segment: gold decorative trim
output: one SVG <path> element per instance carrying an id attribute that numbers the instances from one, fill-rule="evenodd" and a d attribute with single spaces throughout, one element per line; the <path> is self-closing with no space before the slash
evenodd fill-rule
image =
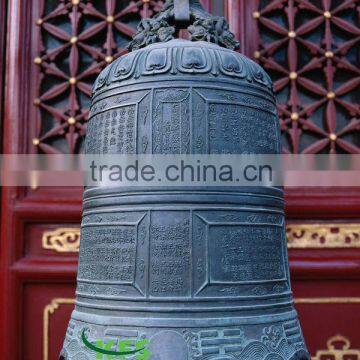
<path id="1" fill-rule="evenodd" d="M 360 349 L 351 349 L 351 345 L 350 340 L 341 335 L 337 335 L 327 340 L 327 350 L 319 350 L 313 358 L 312 356 L 312 360 L 322 360 L 324 356 L 333 356 L 334 360 L 342 360 L 346 356 L 356 356 L 360 359 Z M 53 312 L 58 309 L 60 305 L 64 304 L 71 305 L 75 304 L 75 299 L 71 298 L 53 298 L 51 303 L 45 306 L 43 313 L 43 360 L 49 360 L 49 325 L 50 315 L 55 313 Z M 295 298 L 294 300 L 295 304 L 341 304 L 360 304 L 360 297 L 319 297 L 317 298 Z M 344 346 L 340 349 L 335 345 L 343 342 Z"/>
<path id="2" fill-rule="evenodd" d="M 288 244 L 288 248 L 360 248 L 360 224 L 348 223 L 340 223 L 326 224 L 290 224 L 286 227 L 286 231 Z"/>
<path id="3" fill-rule="evenodd" d="M 319 297 L 317 298 L 295 298 L 294 300 L 295 304 L 350 304 L 360 304 L 360 297 Z"/>
<path id="4" fill-rule="evenodd" d="M 42 238 L 42 247 L 45 249 L 54 250 L 54 251 L 63 253 L 66 252 L 78 252 L 80 245 L 80 228 L 58 228 L 51 231 L 44 232 Z"/>
<path id="5" fill-rule="evenodd" d="M 316 356 L 311 358 L 313 360 L 332 359 L 336 360 L 349 359 L 360 359 L 360 349 L 351 349 L 351 344 L 349 340 L 345 337 L 341 335 L 337 335 L 330 338 L 327 342 L 327 350 L 321 350 L 317 351 Z"/>
<path id="6" fill-rule="evenodd" d="M 327 342 L 327 350 L 319 350 L 314 357 L 310 358 L 313 360 L 332 359 L 336 360 L 340 360 L 348 358 L 344 356 L 351 356 L 355 359 L 360 359 L 360 349 L 351 349 L 351 343 L 348 339 L 341 335 L 337 335 L 330 338 Z M 295 304 L 360 304 L 360 297 L 320 297 L 316 298 L 295 298 L 294 300 Z M 344 345 L 340 348 L 335 345 L 341 343 Z M 353 356 L 357 356 L 356 358 Z"/>
<path id="7" fill-rule="evenodd" d="M 60 305 L 64 304 L 68 304 L 72 305 L 75 303 L 75 299 L 69 298 L 53 298 L 50 304 L 46 305 L 43 311 L 43 360 L 48 360 L 49 356 L 49 325 L 50 315 L 55 313 L 53 312 L 59 308 Z"/>

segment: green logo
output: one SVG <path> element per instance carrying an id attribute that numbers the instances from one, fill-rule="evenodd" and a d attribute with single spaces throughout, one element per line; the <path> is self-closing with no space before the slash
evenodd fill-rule
<path id="1" fill-rule="evenodd" d="M 125 360 L 130 359 L 139 360 L 147 360 L 151 357 L 151 353 L 146 347 L 150 341 L 146 339 L 142 339 L 137 341 L 133 340 L 120 340 L 118 341 L 112 339 L 105 342 L 102 340 L 96 340 L 95 344 L 89 341 L 86 334 L 89 330 L 87 328 L 83 328 L 81 336 L 82 340 L 86 347 L 96 352 L 96 360 L 103 360 L 104 358 L 107 360 Z M 117 341 L 117 349 L 115 351 L 114 349 Z"/>

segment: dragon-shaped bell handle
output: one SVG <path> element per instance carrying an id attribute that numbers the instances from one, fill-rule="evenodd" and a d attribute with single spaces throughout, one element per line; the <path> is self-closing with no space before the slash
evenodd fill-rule
<path id="1" fill-rule="evenodd" d="M 162 42 L 166 42 L 172 40 L 179 30 L 186 27 L 189 33 L 189 40 L 194 41 L 203 41 L 215 43 L 221 46 L 234 50 L 239 48 L 240 44 L 235 38 L 234 34 L 229 30 L 229 26 L 224 17 L 214 16 L 205 11 L 198 0 L 168 0 L 161 11 L 157 15 L 150 19 L 143 19 L 138 26 L 138 32 L 130 43 L 128 47 L 130 51 L 142 48 L 153 43 Z"/>

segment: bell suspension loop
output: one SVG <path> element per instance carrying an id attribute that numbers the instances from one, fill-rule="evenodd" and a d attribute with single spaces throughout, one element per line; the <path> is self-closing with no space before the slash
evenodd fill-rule
<path id="1" fill-rule="evenodd" d="M 190 7 L 189 0 L 174 0 L 174 16 L 175 26 L 184 27 L 188 26 L 190 22 Z"/>

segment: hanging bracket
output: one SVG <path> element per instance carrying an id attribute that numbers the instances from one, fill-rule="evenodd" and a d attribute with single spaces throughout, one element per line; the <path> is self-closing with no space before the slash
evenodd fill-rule
<path id="1" fill-rule="evenodd" d="M 190 7 L 189 0 L 174 0 L 174 17 L 175 23 L 179 24 L 181 26 L 185 26 L 189 25 L 190 21 Z"/>

